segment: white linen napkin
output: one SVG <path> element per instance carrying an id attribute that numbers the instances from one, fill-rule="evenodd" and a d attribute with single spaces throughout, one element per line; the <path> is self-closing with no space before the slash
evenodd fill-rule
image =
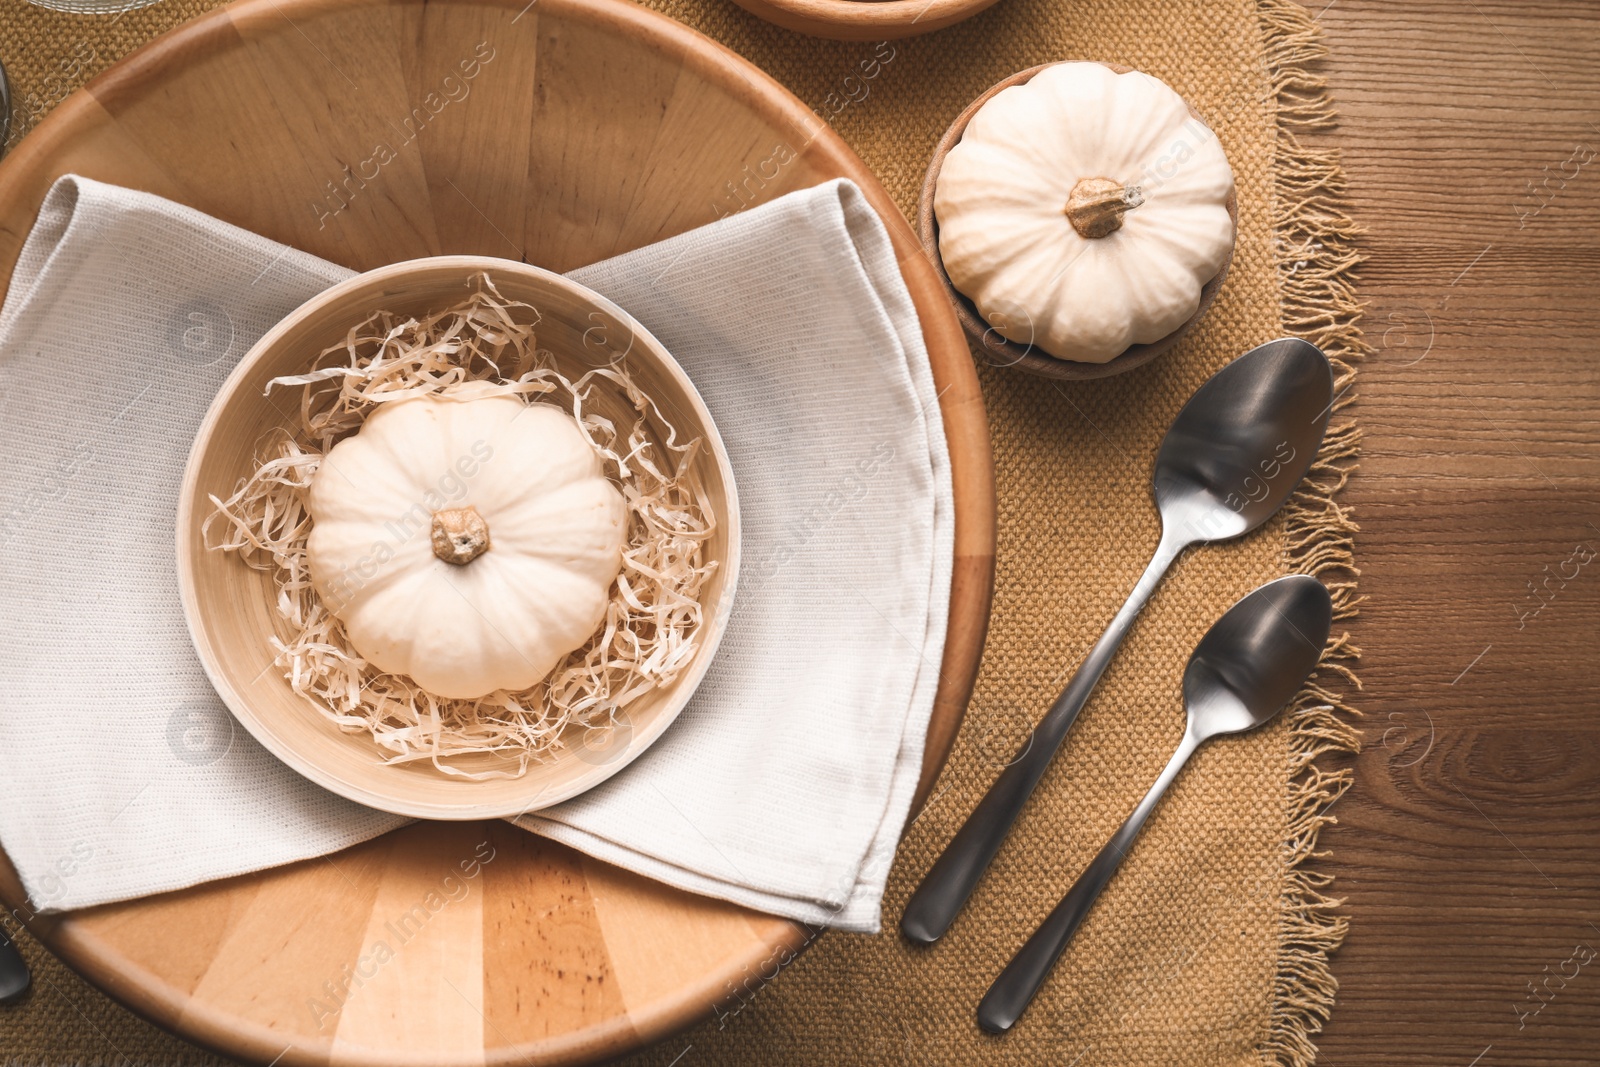
<path id="1" fill-rule="evenodd" d="M 710 672 L 683 715 L 644 756 L 592 792 L 521 821 L 527 828 L 665 882 L 802 921 L 876 931 L 882 890 L 917 777 L 943 649 L 953 536 L 948 456 L 919 325 L 881 224 L 853 184 L 834 181 L 572 274 L 617 301 L 674 353 L 704 394 L 734 461 L 744 528 L 743 571 L 729 628 Z M 173 544 L 177 488 L 195 429 L 232 364 L 283 314 L 350 272 L 159 198 L 68 175 L 51 190 L 18 264 L 0 319 L 0 445 L 9 469 L 0 485 L 1 635 L 12 653 L 0 661 L 0 838 L 38 910 L 67 909 L 154 893 L 336 851 L 403 821 L 341 800 L 301 779 L 257 746 L 212 693 L 191 647 L 177 597 Z M 126 378 L 95 375 L 96 365 L 139 368 Z M 72 368 L 70 394 L 57 368 Z"/>

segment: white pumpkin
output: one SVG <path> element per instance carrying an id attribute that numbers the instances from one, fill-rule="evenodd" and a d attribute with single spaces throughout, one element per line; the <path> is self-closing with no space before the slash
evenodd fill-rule
<path id="1" fill-rule="evenodd" d="M 625 538 L 626 510 L 620 493 L 603 475 L 600 460 L 570 414 L 556 407 L 464 388 L 451 397 L 425 397 L 383 405 L 369 416 L 360 431 L 330 449 L 311 482 L 308 505 L 313 523 L 307 546 L 311 583 L 343 625 L 354 650 L 381 670 L 408 675 L 424 690 L 444 698 L 470 698 L 527 688 L 546 676 L 562 656 L 586 642 L 604 618 Z"/>
<path id="2" fill-rule="evenodd" d="M 1133 344 L 1155 342 L 1175 330 L 1198 310 L 1201 288 L 1221 271 L 1234 242 L 1234 227 L 1225 204 L 1233 190 L 1233 174 L 1215 135 L 1191 114 L 1184 100 L 1162 81 L 1141 72 L 1116 73 L 1099 63 L 1061 63 L 998 93 L 976 112 L 943 163 L 934 191 L 941 260 L 954 286 L 973 301 L 983 319 L 1010 341 L 1035 345 L 1056 358 L 1093 363 L 1108 362 Z"/>

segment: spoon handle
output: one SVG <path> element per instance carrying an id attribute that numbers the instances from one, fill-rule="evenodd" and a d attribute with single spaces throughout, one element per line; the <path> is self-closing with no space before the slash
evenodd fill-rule
<path id="1" fill-rule="evenodd" d="M 0 927 L 0 1005 L 9 1004 L 21 998 L 31 984 L 31 975 L 26 963 L 10 940 L 3 927 Z"/>
<path id="2" fill-rule="evenodd" d="M 1022 1015 L 1132 845 L 1143 824 L 1200 742 L 1187 729 L 1183 741 L 1140 804 L 1099 852 L 1057 906 L 1002 971 L 978 1006 L 978 1023 L 985 1031 L 998 1034 L 1009 1030 Z"/>
<path id="3" fill-rule="evenodd" d="M 930 870 L 909 901 L 902 916 L 901 929 L 905 936 L 916 943 L 931 944 L 947 931 L 992 860 L 1136 618 L 1174 560 L 1190 542 L 1165 530 L 1156 552 L 1120 611 L 1080 665 L 1075 675 Z"/>

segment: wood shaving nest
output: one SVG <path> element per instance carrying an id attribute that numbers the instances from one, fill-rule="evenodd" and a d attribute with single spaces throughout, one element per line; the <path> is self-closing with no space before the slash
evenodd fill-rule
<path id="1" fill-rule="evenodd" d="M 267 388 L 300 388 L 298 426 L 276 433 L 258 448 L 256 469 L 226 501 L 215 497 L 202 531 L 208 548 L 237 554 L 250 567 L 270 572 L 283 631 L 270 639 L 288 683 L 341 730 L 368 733 L 391 764 L 428 760 L 439 772 L 475 779 L 517 777 L 572 748 L 598 744 L 625 719 L 624 709 L 640 696 L 673 681 L 694 657 L 702 616 L 699 594 L 718 564 L 704 559 L 704 544 L 716 529 L 716 517 L 692 462 L 703 440 L 678 443 L 676 428 L 620 367 L 593 369 L 573 382 L 555 371 L 551 354 L 536 347 L 537 309 L 502 297 L 485 274 L 476 277 L 477 292 L 454 307 L 416 320 L 380 311 L 350 330 L 344 342 L 323 351 L 306 374 L 276 378 Z M 312 524 L 306 502 L 312 479 L 329 448 L 358 430 L 378 405 L 449 392 L 470 382 L 476 395 L 514 395 L 530 403 L 558 403 L 568 407 L 625 500 L 629 532 L 603 624 L 587 643 L 567 655 L 544 680 L 521 692 L 498 691 L 478 699 L 445 699 L 424 691 L 406 676 L 383 672 L 363 660 L 310 582 L 306 546 Z M 626 430 L 586 406 L 596 388 L 614 389 L 625 395 L 637 417 Z M 665 433 L 658 446 L 646 429 L 651 415 Z"/>

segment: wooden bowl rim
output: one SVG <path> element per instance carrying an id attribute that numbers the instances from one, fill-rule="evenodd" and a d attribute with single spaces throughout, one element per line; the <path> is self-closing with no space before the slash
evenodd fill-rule
<path id="1" fill-rule="evenodd" d="M 1103 364 L 1061 359 L 995 335 L 993 340 L 986 340 L 993 330 L 980 316 L 974 303 L 952 283 L 945 269 L 938 246 L 938 225 L 934 207 L 935 190 L 945 157 L 960 140 L 968 124 L 979 109 L 1002 90 L 1025 83 L 1044 70 L 1061 65 L 1083 62 L 1097 63 L 1119 74 L 1136 72 L 1136 68 L 1100 60 L 1060 60 L 1041 64 L 1018 72 L 998 82 L 968 104 L 946 130 L 933 153 L 919 197 L 917 223 L 919 237 L 940 280 L 949 295 L 963 329 L 981 351 L 1005 354 L 1006 360 L 992 359 L 993 365 L 1060 380 L 1090 380 L 1113 376 L 1143 366 L 1171 349 L 1208 312 L 1228 274 L 1237 240 L 1237 192 L 1231 190 L 1225 204 L 1234 228 L 1234 239 L 1217 273 L 1203 285 L 1196 311 L 1173 331 L 1157 341 L 1133 345 Z M 1191 105 L 1190 114 L 1210 131 L 1210 127 Z"/>
<path id="2" fill-rule="evenodd" d="M 447 821 L 470 821 L 523 815 L 571 799 L 612 777 L 642 755 L 677 719 L 702 682 L 724 636 L 738 586 L 742 536 L 738 496 L 731 461 L 714 420 L 698 389 L 666 347 L 622 308 L 595 291 L 552 271 L 517 261 L 477 255 L 447 255 L 399 261 L 355 275 L 311 297 L 268 330 L 236 364 L 213 399 L 191 445 L 179 493 L 176 534 L 178 585 L 186 623 L 206 676 L 232 714 L 258 742 L 288 767 L 330 792 L 372 808 L 408 817 Z M 481 271 L 514 276 L 553 289 L 629 325 L 640 348 L 686 395 L 725 489 L 727 541 L 723 585 L 715 616 L 701 625 L 710 632 L 689 670 L 670 683 L 671 695 L 643 728 L 630 733 L 628 748 L 557 788 L 541 787 L 536 774 L 521 777 L 531 796 L 497 803 L 463 799 L 455 803 L 420 801 L 405 796 L 403 788 L 389 792 L 348 780 L 290 744 L 271 727 L 272 710 L 264 714 L 231 684 L 211 635 L 210 622 L 200 609 L 194 559 L 198 547 L 195 536 L 200 465 L 231 406 L 258 365 L 275 354 L 282 339 L 306 320 L 347 297 L 426 272 L 438 271 L 466 280 Z M 470 796 L 474 782 L 450 779 Z M 375 766 L 384 766 L 374 748 Z"/>
<path id="3" fill-rule="evenodd" d="M 848 40 L 899 39 L 931 33 L 977 14 L 1000 0 L 734 0 L 742 7 L 754 14 L 793 31 L 831 39 Z"/>

